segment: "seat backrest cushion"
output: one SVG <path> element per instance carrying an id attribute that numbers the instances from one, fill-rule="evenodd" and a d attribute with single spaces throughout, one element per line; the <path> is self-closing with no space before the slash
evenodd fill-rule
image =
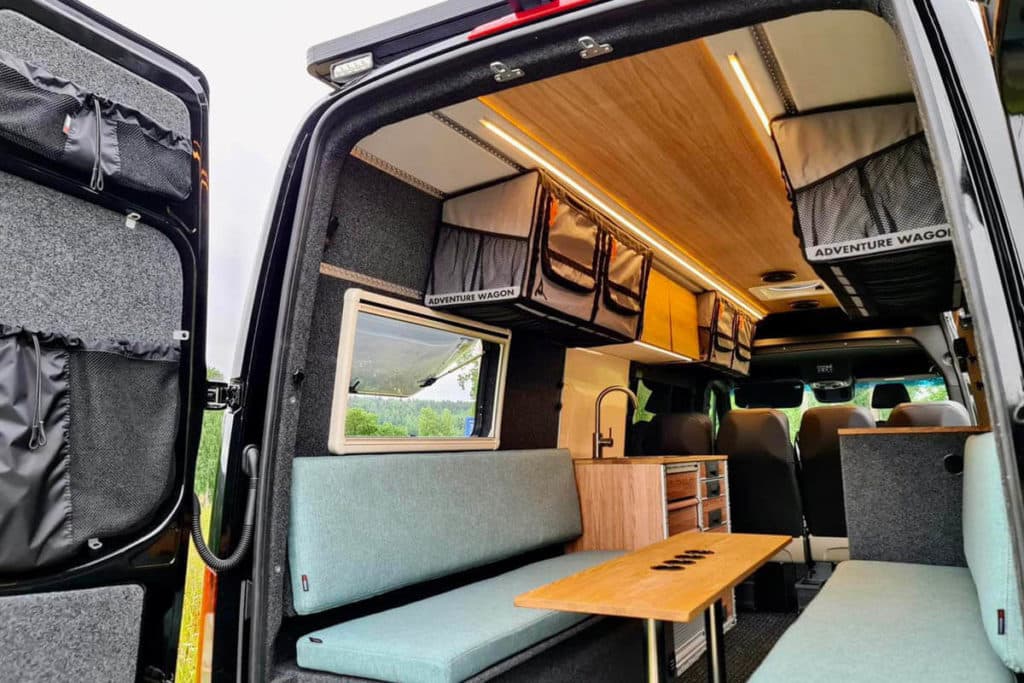
<path id="1" fill-rule="evenodd" d="M 969 426 L 971 422 L 970 415 L 963 404 L 953 401 L 935 401 L 916 403 L 901 403 L 894 408 L 886 424 L 887 427 L 942 427 Z"/>
<path id="2" fill-rule="evenodd" d="M 963 481 L 963 530 L 965 555 L 978 595 L 984 629 L 993 648 L 1007 666 L 1015 672 L 1024 672 L 1024 622 L 1020 602 L 1018 564 L 1013 556 L 1007 496 L 1003 487 L 1003 470 L 997 453 L 993 433 L 970 436 L 965 443 Z"/>
<path id="3" fill-rule="evenodd" d="M 781 411 L 770 409 L 734 409 L 726 413 L 719 430 L 717 451 L 728 456 L 728 464 L 732 529 L 737 532 L 786 534 L 797 536 L 802 533 L 801 504 L 794 472 L 793 453 L 788 420 Z"/>
<path id="4" fill-rule="evenodd" d="M 842 428 L 872 428 L 877 425 L 872 414 L 867 408 L 850 405 L 812 407 L 803 413 L 797 441 L 800 463 L 799 474 L 804 510 L 811 535 L 827 537 L 846 537 L 846 525 L 843 484 L 838 431 Z"/>
<path id="5" fill-rule="evenodd" d="M 669 413 L 656 415 L 652 420 L 644 445 L 645 454 L 656 455 L 704 455 L 711 454 L 713 450 L 712 437 L 712 425 L 708 416 L 701 413 Z"/>
<path id="6" fill-rule="evenodd" d="M 309 614 L 379 595 L 404 586 L 433 579 L 578 537 L 583 531 L 571 457 L 565 449 L 308 457 L 294 458 L 289 533 L 289 562 L 295 612 Z"/>

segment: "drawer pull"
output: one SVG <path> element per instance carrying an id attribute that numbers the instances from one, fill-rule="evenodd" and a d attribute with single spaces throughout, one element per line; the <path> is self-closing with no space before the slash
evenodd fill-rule
<path id="1" fill-rule="evenodd" d="M 707 498 L 718 498 L 721 494 L 721 482 L 717 481 L 708 481 L 706 485 Z"/>
<path id="2" fill-rule="evenodd" d="M 708 512 L 708 524 L 709 528 L 713 528 L 718 527 L 722 525 L 722 509 L 715 509 Z"/>
<path id="3" fill-rule="evenodd" d="M 719 476 L 719 461 L 711 461 L 706 463 L 706 475 L 708 478 L 717 477 Z"/>

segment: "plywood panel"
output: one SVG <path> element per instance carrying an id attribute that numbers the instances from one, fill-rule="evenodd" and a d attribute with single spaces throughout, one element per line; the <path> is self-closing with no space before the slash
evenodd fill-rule
<path id="1" fill-rule="evenodd" d="M 559 428 L 558 447 L 568 449 L 574 458 L 592 458 L 592 437 L 594 429 L 594 406 L 597 395 L 609 385 L 629 385 L 629 360 L 582 349 L 569 349 L 566 354 Z M 620 391 L 606 397 L 603 403 L 602 416 L 602 429 L 607 436 L 609 426 L 614 432 L 614 445 L 604 449 L 604 457 L 622 457 L 624 452 L 626 417 L 626 398 Z"/>
<path id="2" fill-rule="evenodd" d="M 677 285 L 659 272 L 652 269 L 649 278 L 645 297 L 644 316 L 641 339 L 645 342 L 663 349 L 672 350 L 672 326 L 670 312 L 670 299 L 672 291 Z"/>
<path id="3" fill-rule="evenodd" d="M 672 328 L 672 351 L 696 359 L 700 358 L 697 311 L 697 300 L 695 295 L 676 284 L 670 299 L 671 322 Z"/>
<path id="4" fill-rule="evenodd" d="M 796 271 L 798 279 L 816 279 L 801 255 L 777 161 L 769 157 L 703 42 L 694 41 L 599 65 L 535 83 L 527 84 L 484 98 L 483 102 L 550 150 L 670 240 L 743 291 L 760 283 L 759 274 L 769 270 L 784 269 Z M 787 302 L 764 302 L 770 310 L 788 310 Z M 828 294 L 825 305 L 836 304 Z"/>

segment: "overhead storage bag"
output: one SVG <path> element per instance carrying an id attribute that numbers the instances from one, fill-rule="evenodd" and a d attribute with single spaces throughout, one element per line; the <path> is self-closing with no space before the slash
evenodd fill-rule
<path id="1" fill-rule="evenodd" d="M 535 171 L 445 201 L 425 297 L 426 306 L 455 309 L 462 315 L 493 324 L 541 332 L 568 345 L 595 345 L 629 341 L 638 338 L 651 255 L 647 247 L 625 235 L 614 223 L 550 179 Z"/>
<path id="2" fill-rule="evenodd" d="M 120 186 L 182 201 L 191 194 L 192 146 L 187 138 L 160 126 L 141 113 L 121 104 L 86 91 L 38 66 L 0 49 L 0 137 L 48 159 L 80 172 L 94 190 L 103 190 L 107 179 Z"/>
<path id="3" fill-rule="evenodd" d="M 736 345 L 734 336 L 736 311 L 732 304 L 714 290 L 697 295 L 698 319 L 698 334 L 702 360 L 727 368 L 731 368 Z"/>
<path id="4" fill-rule="evenodd" d="M 735 344 L 731 368 L 736 372 L 745 375 L 749 374 L 749 369 L 752 356 L 753 339 L 755 330 L 755 324 L 747 314 L 737 312 L 734 321 L 734 331 L 733 336 Z"/>
<path id="5" fill-rule="evenodd" d="M 856 317 L 913 311 L 927 314 L 956 308 L 960 294 L 952 258 L 951 236 L 931 158 L 914 102 L 898 104 L 878 105 L 781 118 L 772 122 L 772 129 L 791 194 L 794 216 L 794 229 L 803 246 L 805 258 L 836 295 L 846 312 Z"/>

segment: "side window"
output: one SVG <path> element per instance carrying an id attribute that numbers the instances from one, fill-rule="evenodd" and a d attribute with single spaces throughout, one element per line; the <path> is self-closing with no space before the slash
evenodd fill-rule
<path id="1" fill-rule="evenodd" d="M 330 450 L 336 453 L 354 453 L 497 448 L 500 429 L 500 406 L 508 354 L 509 332 L 411 304 L 357 290 L 350 290 L 346 295 L 341 331 L 331 419 Z"/>

